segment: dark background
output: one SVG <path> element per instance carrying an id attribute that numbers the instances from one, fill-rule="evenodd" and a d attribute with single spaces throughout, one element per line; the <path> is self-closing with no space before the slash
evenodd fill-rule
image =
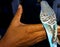
<path id="1" fill-rule="evenodd" d="M 41 23 L 40 18 L 39 20 L 40 9 L 41 11 L 40 4 L 40 3 L 36 1 L 38 0 L 21 0 L 23 1 L 20 0 L 20 4 L 22 4 L 23 8 L 23 14 L 21 20 L 21 22 L 28 24 L 34 24 Z M 11 3 L 13 0 L 1 0 L 0 3 L 0 29 L 1 29 L 0 33 L 2 36 L 3 37 L 5 33 L 5 32 L 7 29 L 11 21 L 14 16 L 13 9 Z M 48 39 L 45 40 L 36 44 L 30 47 L 50 47 L 49 44 Z M 50 5 L 52 8 L 53 2 L 54 0 L 46 0 Z M 15 3 L 16 3 L 16 2 L 15 1 Z M 59 25 L 59 22 L 58 23 Z"/>

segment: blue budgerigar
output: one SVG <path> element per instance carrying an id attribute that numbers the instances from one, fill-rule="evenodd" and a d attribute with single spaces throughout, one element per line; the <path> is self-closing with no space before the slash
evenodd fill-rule
<path id="1" fill-rule="evenodd" d="M 50 45 L 50 47 L 57 47 L 57 40 L 58 40 L 57 37 L 57 24 L 56 15 L 54 11 L 49 5 L 46 1 L 41 1 L 41 8 L 40 19 L 46 31 Z M 58 41 L 58 42 L 59 42 L 60 41 Z"/>

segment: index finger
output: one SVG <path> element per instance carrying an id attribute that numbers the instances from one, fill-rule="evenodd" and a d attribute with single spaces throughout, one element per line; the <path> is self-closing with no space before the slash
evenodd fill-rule
<path id="1" fill-rule="evenodd" d="M 44 31 L 43 25 L 41 24 L 30 24 L 29 26 L 29 24 L 25 26 L 25 30 L 30 33 L 38 31 Z"/>

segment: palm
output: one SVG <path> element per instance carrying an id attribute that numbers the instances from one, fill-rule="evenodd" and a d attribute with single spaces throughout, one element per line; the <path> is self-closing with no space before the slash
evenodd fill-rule
<path id="1" fill-rule="evenodd" d="M 21 23 L 20 20 L 22 13 L 22 8 L 21 5 L 19 9 L 18 7 L 18 10 L 10 25 L 7 31 L 7 32 L 3 38 L 3 39 L 6 45 L 6 42 L 11 45 L 13 45 L 10 47 L 21 46 L 29 46 L 34 44 L 45 39 L 46 39 L 46 35 L 45 32 L 40 32 L 38 31 L 43 31 L 44 30 L 41 24 L 33 24 L 35 25 L 31 24 L 29 25 Z M 42 35 L 42 33 L 43 33 L 43 34 Z M 7 40 L 6 41 L 6 39 L 7 39 Z M 8 47 L 8 46 L 7 45 L 7 47 Z"/>

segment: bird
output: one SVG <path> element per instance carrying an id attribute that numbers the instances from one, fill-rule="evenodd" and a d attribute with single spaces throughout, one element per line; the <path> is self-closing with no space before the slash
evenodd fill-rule
<path id="1" fill-rule="evenodd" d="M 60 46 L 59 38 L 58 40 L 57 33 L 57 20 L 56 15 L 54 11 L 50 6 L 47 1 L 41 1 L 41 6 L 40 19 L 47 34 L 48 39 L 49 41 L 50 47 L 57 47 L 57 42 Z"/>

